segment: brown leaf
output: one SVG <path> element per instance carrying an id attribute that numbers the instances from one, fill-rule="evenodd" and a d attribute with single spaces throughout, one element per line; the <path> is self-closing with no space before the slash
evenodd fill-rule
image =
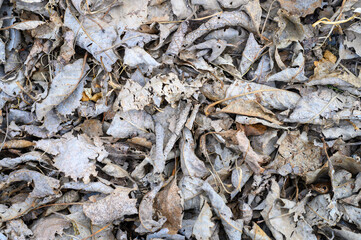
<path id="1" fill-rule="evenodd" d="M 278 121 L 274 114 L 255 101 L 251 100 L 238 99 L 238 100 L 233 101 L 220 111 L 220 112 L 236 114 L 249 116 L 262 118 L 270 122 L 280 125 L 283 123 L 279 121 Z"/>
<path id="2" fill-rule="evenodd" d="M 255 124 L 253 125 L 245 125 L 244 128 L 246 129 L 244 129 L 246 136 L 256 136 L 263 135 L 267 129 L 267 127 L 261 124 Z"/>
<path id="3" fill-rule="evenodd" d="M 155 200 L 155 207 L 161 214 L 167 218 L 166 223 L 162 226 L 169 229 L 169 234 L 176 234 L 182 226 L 183 212 L 183 200 L 180 194 L 180 190 L 176 183 L 176 179 L 175 179 L 166 186 L 163 190 L 159 192 Z"/>
<path id="4" fill-rule="evenodd" d="M 257 174 L 261 173 L 265 170 L 258 164 L 264 162 L 264 157 L 260 155 L 257 154 L 252 148 L 248 139 L 243 131 L 238 131 L 236 135 L 236 136 L 238 143 L 239 148 L 243 153 L 245 156 L 245 160 L 251 169 Z"/>
<path id="5" fill-rule="evenodd" d="M 282 8 L 287 10 L 290 14 L 294 14 L 303 17 L 307 15 L 311 14 L 318 8 L 322 6 L 322 0 L 278 0 L 278 1 L 281 5 Z"/>

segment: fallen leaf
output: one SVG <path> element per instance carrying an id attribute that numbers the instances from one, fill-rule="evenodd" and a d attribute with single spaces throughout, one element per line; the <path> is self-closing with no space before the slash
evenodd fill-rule
<path id="1" fill-rule="evenodd" d="M 138 213 L 136 206 L 137 199 L 133 199 L 129 198 L 129 194 L 132 189 L 122 188 L 116 188 L 113 193 L 104 198 L 93 203 L 87 203 L 83 205 L 83 210 L 86 216 L 91 219 L 92 223 L 95 225 L 99 225 L 106 224 L 113 221 L 117 219 L 122 219 L 126 215 L 132 215 Z"/>
<path id="2" fill-rule="evenodd" d="M 52 240 L 57 239 L 57 236 L 62 236 L 63 234 L 64 229 L 71 227 L 71 222 L 65 218 L 56 215 L 52 215 L 47 217 L 39 219 L 32 227 L 32 230 L 36 239 L 47 239 Z"/>
<path id="3" fill-rule="evenodd" d="M 170 234 L 176 234 L 182 226 L 183 212 L 183 199 L 181 195 L 175 179 L 174 179 L 162 190 L 158 193 L 155 199 L 154 206 L 163 216 L 167 218 L 167 221 L 164 223 L 163 228 L 168 228 Z"/>

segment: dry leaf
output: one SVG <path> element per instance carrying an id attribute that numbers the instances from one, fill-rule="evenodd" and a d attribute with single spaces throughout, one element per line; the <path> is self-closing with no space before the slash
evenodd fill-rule
<path id="1" fill-rule="evenodd" d="M 261 105 L 255 101 L 251 100 L 238 99 L 229 103 L 226 107 L 223 108 L 220 112 L 235 114 L 243 115 L 262 118 L 270 122 L 280 125 L 282 125 L 282 122 L 278 121 L 275 115 L 270 111 L 266 109 Z"/>
<path id="2" fill-rule="evenodd" d="M 299 16 L 304 17 L 307 15 L 312 14 L 316 9 L 321 7 L 322 5 L 322 0 L 295 0 L 291 1 L 285 0 L 279 0 L 279 4 L 280 3 L 282 8 L 286 10 L 291 14 L 294 14 Z"/>
<path id="3" fill-rule="evenodd" d="M 70 133 L 64 135 L 62 139 L 56 139 L 40 140 L 36 142 L 36 148 L 42 149 L 44 151 L 56 156 L 54 159 L 54 166 L 58 168 L 60 171 L 64 172 L 66 176 L 69 176 L 75 180 L 79 178 L 83 179 L 84 183 L 90 183 L 90 176 L 92 175 L 96 176 L 97 172 L 95 170 L 95 159 L 98 159 L 100 161 L 106 157 L 107 153 L 103 146 L 97 146 L 84 134 L 75 137 Z"/>
<path id="4" fill-rule="evenodd" d="M 163 228 L 168 228 L 170 234 L 176 234 L 182 226 L 183 212 L 183 199 L 180 191 L 176 183 L 176 178 L 170 182 L 163 190 L 158 193 L 155 199 L 154 206 L 163 216 L 167 218 L 167 221 L 164 223 Z"/>
<path id="5" fill-rule="evenodd" d="M 203 161 L 202 161 L 196 156 L 194 152 L 195 146 L 192 134 L 189 129 L 185 128 L 184 130 L 183 128 L 183 137 L 181 143 L 181 167 L 184 175 L 188 176 L 201 178 L 208 174 L 208 171 Z"/>
<path id="6" fill-rule="evenodd" d="M 65 66 L 62 71 L 57 74 L 53 80 L 50 87 L 49 93 L 46 98 L 42 100 L 42 102 L 36 104 L 36 115 L 39 121 L 52 109 L 68 98 L 77 88 L 82 78 L 88 69 L 87 63 L 84 66 L 84 60 L 80 59 L 73 63 Z"/>
<path id="7" fill-rule="evenodd" d="M 259 164 L 264 162 L 264 157 L 260 155 L 257 154 L 252 148 L 250 143 L 248 139 L 243 131 L 238 131 L 236 134 L 236 140 L 237 138 L 239 148 L 244 155 L 245 156 L 245 160 L 251 169 L 257 174 L 261 174 L 264 170 Z"/>
<path id="8" fill-rule="evenodd" d="M 211 218 L 212 218 L 212 212 L 210 207 L 206 201 L 204 201 L 204 203 L 200 213 L 195 223 L 194 224 L 193 230 L 193 234 L 197 240 L 203 240 L 210 239 L 210 236 L 211 238 L 213 232 L 212 231 L 215 225 Z"/>
<path id="9" fill-rule="evenodd" d="M 267 168 L 277 169 L 278 173 L 284 176 L 290 173 L 296 174 L 297 175 L 304 176 L 307 172 L 316 170 L 322 166 L 322 155 L 321 157 L 322 149 L 316 146 L 311 142 L 309 142 L 306 132 L 301 133 L 298 131 L 292 131 L 281 136 L 277 143 L 279 146 L 278 153 L 275 159 Z"/>
<path id="10" fill-rule="evenodd" d="M 62 217 L 57 215 L 52 215 L 47 217 L 39 219 L 40 220 L 36 221 L 32 228 L 32 230 L 36 239 L 46 239 L 53 240 L 58 239 L 58 236 L 62 236 L 63 234 L 63 230 L 67 228 L 71 227 L 71 222 L 65 218 Z"/>
<path id="11" fill-rule="evenodd" d="M 139 213 L 136 206 L 137 199 L 133 199 L 129 198 L 129 194 L 132 189 L 122 188 L 116 188 L 113 193 L 104 198 L 93 203 L 87 203 L 83 205 L 83 210 L 86 216 L 91 219 L 91 220 L 94 225 L 99 225 L 106 224 L 113 221 L 118 219 L 122 219 L 126 215 L 131 215 Z"/>

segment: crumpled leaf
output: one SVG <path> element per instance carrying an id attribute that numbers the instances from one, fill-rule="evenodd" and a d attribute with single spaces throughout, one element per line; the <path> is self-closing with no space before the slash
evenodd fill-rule
<path id="1" fill-rule="evenodd" d="M 338 209 L 336 201 L 332 201 L 330 195 L 328 194 L 322 194 L 324 195 L 319 195 L 317 196 L 308 203 L 306 209 L 305 220 L 312 226 L 317 225 L 321 225 L 321 226 L 326 224 L 330 226 L 335 226 L 341 217 L 341 214 Z"/>
<path id="2" fill-rule="evenodd" d="M 106 224 L 113 221 L 117 219 L 122 219 L 126 215 L 130 215 L 139 213 L 136 206 L 137 199 L 129 199 L 129 193 L 134 189 L 122 188 L 116 188 L 113 193 L 104 198 L 93 203 L 87 203 L 83 205 L 83 210 L 86 216 L 91 219 L 92 223 L 95 225 L 99 225 Z"/>
<path id="3" fill-rule="evenodd" d="M 13 24 L 12 28 L 20 30 L 29 30 L 34 29 L 39 26 L 43 24 L 45 24 L 45 22 L 36 20 L 26 20 L 28 21 L 24 21 L 17 23 Z"/>
<path id="4" fill-rule="evenodd" d="M 108 186 L 103 183 L 99 182 L 92 182 L 88 183 L 78 182 L 67 182 L 62 185 L 63 190 L 64 189 L 70 189 L 86 191 L 91 192 L 97 192 L 107 194 L 111 194 L 114 190 L 112 187 Z"/>
<path id="5" fill-rule="evenodd" d="M 248 82 L 240 80 L 236 80 L 233 84 L 228 87 L 226 94 L 226 98 L 235 97 L 242 94 L 239 98 L 243 99 L 252 100 L 256 101 L 266 108 L 273 109 L 284 110 L 289 109 L 293 109 L 299 101 L 300 97 L 297 93 L 292 92 L 285 90 L 274 88 L 264 85 L 251 82 Z"/>
<path id="6" fill-rule="evenodd" d="M 189 50 L 198 49 L 211 49 L 212 51 L 211 55 L 208 57 L 207 55 L 206 59 L 210 62 L 214 61 L 216 58 L 220 56 L 227 46 L 227 42 L 223 40 L 209 39 L 211 40 L 208 40 L 199 44 L 193 46 L 189 48 Z M 198 54 L 202 52 L 207 53 L 203 51 L 199 51 L 201 52 L 198 52 L 197 57 L 202 57 L 200 56 L 204 54 Z"/>
<path id="7" fill-rule="evenodd" d="M 313 233 L 313 229 L 303 219 L 303 217 L 299 218 L 305 213 L 305 206 L 307 203 L 309 197 L 307 196 L 298 203 L 285 199 L 280 198 L 280 189 L 278 184 L 272 179 L 271 191 L 268 195 L 265 201 L 266 202 L 265 209 L 261 213 L 272 233 L 275 238 L 279 238 L 279 237 L 287 239 L 295 238 L 296 239 L 303 239 L 303 237 L 316 240 L 317 238 Z"/>
<path id="8" fill-rule="evenodd" d="M 294 14 L 299 16 L 304 17 L 307 15 L 312 14 L 316 9 L 321 7 L 322 5 L 322 0 L 297 0 L 293 1 L 283 0 L 279 0 L 279 4 L 280 3 L 282 8 L 286 10 L 291 14 Z"/>
<path id="9" fill-rule="evenodd" d="M 278 12 L 278 24 L 280 29 L 279 29 L 275 35 L 275 36 L 277 40 L 277 44 L 278 48 L 284 48 L 288 46 L 294 41 L 302 41 L 305 37 L 303 25 L 302 25 L 298 16 L 289 14 L 286 10 L 280 9 Z"/>
<path id="10" fill-rule="evenodd" d="M 24 154 L 18 157 L 14 158 L 4 158 L 0 160 L 0 167 L 9 168 L 14 168 L 18 165 L 25 162 L 31 161 L 35 161 L 46 164 L 48 163 L 46 160 L 45 156 L 42 155 L 42 153 L 35 151 L 31 152 L 25 153 Z"/>
<path id="11" fill-rule="evenodd" d="M 76 42 L 78 46 L 82 47 L 92 54 L 94 58 L 101 63 L 104 67 L 106 71 L 110 72 L 112 69 L 112 65 L 117 61 L 118 57 L 111 48 L 118 37 L 116 29 L 112 26 L 105 22 L 100 19 L 96 19 L 97 23 L 87 17 L 76 19 L 73 15 L 68 7 L 65 12 L 64 21 L 64 26 L 70 28 L 73 32 L 77 34 Z"/>
<path id="12" fill-rule="evenodd" d="M 361 26 L 360 22 L 356 22 L 353 24 L 348 28 L 347 28 L 345 32 L 347 37 L 345 42 L 345 46 L 346 45 L 351 48 L 354 48 L 355 52 L 360 56 L 361 56 L 361 48 L 359 43 L 361 38 Z"/>
<path id="13" fill-rule="evenodd" d="M 123 62 L 124 60 L 124 64 L 128 65 L 130 67 L 135 68 L 139 67 L 143 73 L 150 72 L 152 72 L 152 69 L 159 66 L 160 64 L 149 54 L 142 48 L 137 46 L 130 48 L 125 48 L 124 57 Z"/>
<path id="14" fill-rule="evenodd" d="M 46 209 L 45 216 L 47 216 L 51 214 L 65 209 L 69 207 L 66 205 L 61 205 L 61 203 L 72 203 L 78 201 L 79 199 L 79 193 L 73 190 L 71 190 L 67 192 L 57 200 L 55 205 L 51 206 L 50 207 Z M 60 203 L 59 205 L 56 204 Z"/>
<path id="15" fill-rule="evenodd" d="M 188 17 L 192 14 L 192 10 L 186 6 L 188 5 L 187 4 L 185 0 L 171 0 L 172 8 L 173 13 L 176 15 L 178 19 L 184 19 Z"/>
<path id="16" fill-rule="evenodd" d="M 17 220 L 12 220 L 6 223 L 7 227 L 8 228 L 4 231 L 9 232 L 9 233 L 8 237 L 12 239 L 25 239 L 33 236 L 33 233 L 21 219 L 15 219 Z M 6 237 L 5 239 L 7 239 Z"/>
<path id="17" fill-rule="evenodd" d="M 154 131 L 154 123 L 152 118 L 149 114 L 144 111 L 131 110 L 126 112 L 118 112 L 114 117 L 112 122 L 107 131 L 107 134 L 112 136 L 116 138 L 128 138 L 133 136 L 144 137 L 150 137 L 151 135 L 148 130 Z"/>
<path id="18" fill-rule="evenodd" d="M 215 225 L 211 218 L 212 218 L 212 213 L 211 209 L 209 205 L 205 200 L 204 203 L 200 213 L 195 223 L 194 224 L 193 230 L 193 234 L 197 240 L 209 239 L 212 235 L 212 229 L 213 229 Z"/>
<path id="19" fill-rule="evenodd" d="M 155 216 L 155 210 L 153 207 L 154 201 L 157 194 L 162 186 L 162 184 L 156 186 L 144 196 L 139 206 L 139 213 L 140 225 L 135 231 L 139 233 L 145 233 L 158 231 L 163 225 L 167 220 L 168 219 L 162 216 Z"/>
<path id="20" fill-rule="evenodd" d="M 37 221 L 35 223 L 31 228 L 33 232 L 36 239 L 47 239 L 52 240 L 57 239 L 57 235 L 62 236 L 64 228 L 65 229 L 71 227 L 71 222 L 67 219 L 57 215 L 53 215 L 43 218 L 41 218 Z"/>
<path id="21" fill-rule="evenodd" d="M 166 217 L 167 221 L 164 223 L 163 228 L 167 228 L 169 230 L 169 234 L 176 234 L 182 226 L 183 212 L 183 199 L 180 191 L 176 183 L 176 179 L 174 179 L 162 190 L 156 196 L 154 204 L 156 209 L 160 212 L 162 216 Z"/>
<path id="22" fill-rule="evenodd" d="M 39 121 L 52 109 L 61 103 L 69 97 L 77 88 L 82 78 L 88 69 L 87 65 L 81 58 L 73 63 L 65 66 L 62 71 L 57 74 L 53 80 L 50 87 L 49 93 L 46 98 L 42 100 L 42 102 L 36 104 L 36 115 Z"/>
<path id="23" fill-rule="evenodd" d="M 181 143 L 180 150 L 181 148 L 181 166 L 183 174 L 187 176 L 201 178 L 208 174 L 208 171 L 203 161 L 202 161 L 194 154 L 195 145 L 192 134 L 189 129 L 185 128 L 184 130 L 183 128 L 183 137 Z"/>
<path id="24" fill-rule="evenodd" d="M 100 161 L 105 158 L 107 154 L 103 146 L 97 146 L 84 134 L 74 137 L 70 132 L 59 139 L 50 139 L 40 140 L 36 142 L 36 147 L 44 151 L 56 156 L 54 159 L 54 166 L 57 167 L 60 171 L 64 172 L 66 176 L 70 176 L 72 179 L 76 180 L 79 178 L 83 179 L 84 183 L 90 183 L 90 176 L 92 175 L 96 176 L 97 172 L 95 170 L 95 162 L 91 160 L 96 160 Z"/>
<path id="25" fill-rule="evenodd" d="M 14 182 L 20 181 L 33 182 L 34 186 L 33 191 L 29 194 L 29 198 L 41 198 L 53 195 L 55 195 L 57 190 L 60 186 L 60 184 L 59 180 L 44 175 L 38 172 L 30 170 L 24 169 L 20 170 L 14 171 L 10 173 L 8 178 L 7 179 L 3 184 L 4 185 L 8 185 Z M 0 185 L 1 189 L 3 186 Z"/>
<path id="26" fill-rule="evenodd" d="M 344 219 L 349 222 L 356 225 L 359 229 L 361 226 L 361 209 L 358 207 L 352 206 L 345 204 L 343 204 L 341 208 L 340 206 L 340 210 L 343 214 L 343 219 Z"/>
<path id="27" fill-rule="evenodd" d="M 241 219 L 235 220 L 231 219 L 233 218 L 233 214 L 231 210 L 225 203 L 221 196 L 219 196 L 207 182 L 205 182 L 202 187 L 202 188 L 206 193 L 211 202 L 212 206 L 215 210 L 216 214 L 221 218 L 222 224 L 226 233 L 227 233 L 228 238 L 231 240 L 241 239 L 242 232 L 243 226 L 243 222 Z"/>
<path id="28" fill-rule="evenodd" d="M 277 143 L 279 146 L 277 155 L 273 161 L 266 167 L 269 169 L 276 169 L 278 173 L 284 176 L 290 173 L 292 173 L 300 176 L 304 176 L 307 172 L 316 170 L 322 166 L 322 156 L 321 158 L 322 149 L 316 146 L 311 142 L 309 142 L 306 131 L 301 134 L 298 130 L 296 131 L 291 131 L 288 133 L 284 133 L 284 135 L 280 137 Z"/>
<path id="29" fill-rule="evenodd" d="M 303 82 L 309 79 L 304 75 L 304 73 L 305 61 L 302 53 L 299 53 L 297 57 L 293 62 L 292 64 L 292 68 L 288 68 L 284 69 L 281 71 L 272 75 L 267 78 L 267 82 L 275 81 L 290 82 Z"/>
<path id="30" fill-rule="evenodd" d="M 280 125 L 282 125 L 282 122 L 278 121 L 276 117 L 272 112 L 267 109 L 263 107 L 255 101 L 251 100 L 237 99 L 239 100 L 235 100 L 230 103 L 219 112 L 221 112 L 235 114 L 257 117 L 261 118 L 273 123 Z"/>
<path id="31" fill-rule="evenodd" d="M 228 26 L 239 26 L 251 31 L 252 31 L 254 26 L 252 24 L 248 16 L 244 12 L 240 11 L 235 11 L 231 12 L 224 12 L 214 17 L 213 17 L 205 23 L 204 23 L 195 30 L 187 34 L 184 40 L 183 45 L 187 47 L 194 43 L 195 41 L 196 40 L 205 34 L 213 30 L 219 29 Z"/>
<path id="32" fill-rule="evenodd" d="M 246 73 L 254 62 L 255 62 L 262 53 L 262 48 L 257 42 L 255 39 L 253 34 L 251 32 L 247 41 L 246 46 L 243 52 L 242 53 L 242 59 L 240 65 L 240 71 L 242 75 Z"/>
<path id="33" fill-rule="evenodd" d="M 261 174 L 264 170 L 259 164 L 264 162 L 265 157 L 257 154 L 253 149 L 248 139 L 243 131 L 238 131 L 236 134 L 236 140 L 237 138 L 239 148 L 241 151 L 245 156 L 245 160 L 252 171 L 253 171 L 257 174 Z"/>

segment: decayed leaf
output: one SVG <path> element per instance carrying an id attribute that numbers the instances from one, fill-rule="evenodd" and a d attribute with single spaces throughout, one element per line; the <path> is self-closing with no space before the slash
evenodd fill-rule
<path id="1" fill-rule="evenodd" d="M 203 161 L 202 161 L 196 156 L 194 152 L 195 146 L 192 134 L 189 129 L 184 128 L 186 129 L 183 129 L 183 137 L 181 143 L 181 164 L 182 170 L 184 175 L 188 176 L 201 178 L 208 174 L 208 171 Z"/>
<path id="2" fill-rule="evenodd" d="M 39 26 L 43 24 L 45 24 L 45 22 L 36 20 L 27 20 L 29 21 L 24 21 L 17 23 L 15 23 L 12 27 L 12 28 L 20 30 L 29 30 L 34 29 Z"/>
<path id="3" fill-rule="evenodd" d="M 57 212 L 65 209 L 69 207 L 66 205 L 61 205 L 61 203 L 70 203 L 75 202 L 79 200 L 79 193 L 73 190 L 67 192 L 56 201 L 54 206 L 50 206 L 50 207 L 46 209 L 45 216 L 47 216 L 55 212 Z M 58 204 L 60 205 L 57 205 Z"/>
<path id="4" fill-rule="evenodd" d="M 305 37 L 303 25 L 301 23 L 299 18 L 295 15 L 291 15 L 286 11 L 282 9 L 281 8 L 278 12 L 278 24 L 280 29 L 278 31 L 275 35 L 276 38 L 278 42 L 277 47 L 282 48 L 289 46 L 293 41 L 302 41 Z"/>
<path id="5" fill-rule="evenodd" d="M 8 234 L 9 239 L 20 239 L 18 240 L 26 239 L 33 236 L 33 233 L 21 219 L 15 219 L 17 220 L 12 220 L 6 223 L 7 227 L 5 231 L 9 233 Z"/>
<path id="6" fill-rule="evenodd" d="M 257 174 L 262 173 L 264 170 L 259 164 L 264 162 L 264 156 L 259 155 L 255 152 L 254 151 L 248 139 L 243 131 L 238 131 L 236 134 L 236 138 L 238 142 L 238 145 L 241 151 L 244 155 L 245 156 L 245 160 L 251 169 Z"/>
<path id="7" fill-rule="evenodd" d="M 13 171 L 9 176 L 7 180 L 2 184 L 7 185 L 11 183 L 19 181 L 33 182 L 34 184 L 34 189 L 29 195 L 30 198 L 41 198 L 49 196 L 54 195 L 56 194 L 56 190 L 60 187 L 60 181 L 54 178 L 48 177 L 38 172 L 24 169 L 22 170 Z"/>
<path id="8" fill-rule="evenodd" d="M 149 138 L 152 134 L 148 131 L 154 131 L 154 123 L 152 118 L 149 114 L 144 111 L 131 110 L 126 112 L 119 112 L 115 115 L 111 124 L 107 131 L 107 134 L 112 136 L 116 138 L 127 138 L 132 136 L 145 137 Z"/>
<path id="9" fill-rule="evenodd" d="M 231 240 L 241 239 L 242 232 L 243 226 L 243 222 L 241 219 L 235 220 L 231 219 L 233 218 L 233 214 L 231 210 L 225 203 L 221 196 L 220 197 L 206 181 L 201 188 L 207 193 L 207 195 L 211 202 L 212 206 L 215 210 L 216 213 L 221 219 L 223 226 L 228 237 Z"/>
<path id="10" fill-rule="evenodd" d="M 342 138 L 344 141 L 349 140 L 356 137 L 361 136 L 361 130 L 360 132 L 361 125 L 361 121 L 357 121 L 353 120 L 354 121 L 342 121 L 337 126 L 324 129 L 322 129 L 322 132 L 326 139 L 333 139 Z"/>
<path id="11" fill-rule="evenodd" d="M 266 109 L 259 104 L 255 101 L 251 100 L 238 99 L 238 100 L 233 101 L 225 107 L 219 112 L 222 112 L 236 114 L 249 116 L 262 118 L 270 122 L 280 125 L 282 125 L 282 122 L 278 121 L 275 115 L 270 111 Z"/>
<path id="12" fill-rule="evenodd" d="M 152 72 L 152 69 L 159 66 L 160 64 L 149 54 L 142 48 L 141 48 L 137 46 L 130 48 L 126 48 L 124 54 L 124 60 L 123 58 L 124 64 L 125 64 L 132 68 L 136 68 L 139 67 L 143 73 L 150 72 Z"/>
<path id="13" fill-rule="evenodd" d="M 246 11 L 250 18 L 255 29 L 254 31 L 259 34 L 261 21 L 262 13 L 262 9 L 259 0 L 247 0 L 249 1 L 245 1 L 246 3 L 242 8 Z M 242 1 L 244 2 L 244 0 L 240 0 L 238 1 Z M 235 1 L 231 1 L 232 4 Z"/>
<path id="14" fill-rule="evenodd" d="M 262 53 L 262 48 L 257 42 L 255 39 L 253 34 L 251 33 L 250 33 L 246 46 L 243 52 L 242 53 L 242 59 L 240 65 L 240 70 L 241 74 L 245 74 L 249 69 L 251 66 L 257 59 Z"/>
<path id="15" fill-rule="evenodd" d="M 210 207 L 206 201 L 205 200 L 201 211 L 195 223 L 194 224 L 193 230 L 193 234 L 197 240 L 204 240 L 209 239 L 212 235 L 212 229 L 213 229 L 215 225 L 213 221 L 211 220 L 212 216 L 212 212 Z"/>
<path id="16" fill-rule="evenodd" d="M 251 82 L 241 81 L 243 80 L 236 80 L 227 90 L 226 95 L 226 99 L 232 97 L 236 98 L 238 96 L 243 99 L 252 100 L 256 101 L 266 108 L 284 110 L 289 109 L 293 109 L 298 102 L 301 97 L 296 93 L 285 90 L 274 88 L 264 85 Z"/>
<path id="17" fill-rule="evenodd" d="M 114 8 L 111 9 L 109 13 L 114 20 L 112 20 L 116 23 L 120 23 L 125 26 L 129 29 L 137 30 L 147 19 L 148 11 L 147 4 L 148 6 L 149 0 L 123 0 L 121 1 L 121 6 Z"/>
<path id="18" fill-rule="evenodd" d="M 100 182 L 91 182 L 86 184 L 81 182 L 67 182 L 62 185 L 63 190 L 64 189 L 70 189 L 86 191 L 91 192 L 97 192 L 107 194 L 111 194 L 114 190 L 113 188 L 104 184 Z"/>
<path id="19" fill-rule="evenodd" d="M 71 226 L 71 222 L 65 218 L 62 217 L 57 215 L 52 215 L 47 217 L 39 219 L 31 228 L 33 232 L 36 239 L 47 239 L 51 240 L 58 239 L 57 236 L 62 236 L 63 232 L 63 230 L 70 227 Z"/>
<path id="20" fill-rule="evenodd" d="M 42 155 L 42 153 L 35 151 L 31 152 L 29 152 L 22 155 L 18 157 L 14 158 L 4 158 L 0 160 L 0 167 L 9 168 L 14 168 L 18 165 L 22 163 L 30 161 L 34 161 L 42 163 L 47 163 L 45 156 Z"/>
<path id="21" fill-rule="evenodd" d="M 322 149 L 316 146 L 311 142 L 309 142 L 306 132 L 301 133 L 298 131 L 292 131 L 281 136 L 277 143 L 280 145 L 278 151 L 278 153 L 275 160 L 266 168 L 277 169 L 278 173 L 285 176 L 290 173 L 293 173 L 297 175 L 304 176 L 307 172 L 316 170 L 322 166 L 322 156 L 321 158 Z"/>
<path id="22" fill-rule="evenodd" d="M 280 3 L 282 8 L 286 10 L 291 14 L 294 14 L 299 16 L 304 17 L 307 15 L 311 14 L 318 8 L 322 6 L 322 0 L 296 0 L 292 1 L 284 0 L 279 0 L 279 4 Z"/>
<path id="23" fill-rule="evenodd" d="M 57 74 L 53 80 L 50 87 L 49 93 L 45 99 L 41 102 L 36 104 L 36 114 L 39 121 L 52 109 L 68 98 L 77 88 L 82 78 L 85 74 L 88 69 L 88 65 L 81 58 L 73 63 L 65 66 L 62 71 Z"/>
<path id="24" fill-rule="evenodd" d="M 149 80 L 144 87 L 137 83 L 128 79 L 127 83 L 123 87 L 118 96 L 116 103 L 120 103 L 123 111 L 136 110 L 143 110 L 145 106 L 153 102 L 155 105 L 160 106 L 163 97 L 170 103 L 175 107 L 176 106 L 176 102 L 182 99 L 189 99 L 194 93 L 198 91 L 202 84 L 200 81 L 195 81 L 191 84 L 185 83 L 179 80 L 178 76 L 173 73 L 171 73 L 164 75 L 158 75 Z"/>
<path id="25" fill-rule="evenodd" d="M 113 193 L 106 197 L 94 203 L 87 203 L 83 205 L 83 210 L 86 216 L 90 218 L 93 224 L 98 225 L 106 224 L 113 221 L 117 219 L 122 219 L 126 215 L 130 215 L 139 213 L 136 207 L 137 199 L 129 199 L 129 193 L 134 189 L 120 188 L 116 188 Z"/>
<path id="26" fill-rule="evenodd" d="M 69 176 L 76 180 L 79 178 L 83 179 L 84 183 L 89 183 L 91 174 L 95 176 L 97 174 L 94 160 L 97 159 L 100 161 L 105 158 L 107 154 L 103 146 L 97 146 L 84 134 L 75 137 L 70 133 L 64 135 L 61 139 L 56 139 L 40 140 L 36 142 L 36 147 L 44 151 L 56 156 L 54 159 L 54 166 L 58 168 L 60 171 L 64 172 L 66 176 Z"/>
<path id="27" fill-rule="evenodd" d="M 213 17 L 205 23 L 200 26 L 199 28 L 192 32 L 187 34 L 184 40 L 183 44 L 187 47 L 191 45 L 199 38 L 210 31 L 226 27 L 227 26 L 239 26 L 251 31 L 255 29 L 251 22 L 247 14 L 241 11 L 234 11 L 232 12 L 224 12 L 214 17 Z"/>
<path id="28" fill-rule="evenodd" d="M 192 14 L 192 10 L 189 8 L 188 8 L 185 0 L 171 0 L 172 8 L 173 13 L 177 16 L 178 19 L 184 19 L 188 17 Z"/>
<path id="29" fill-rule="evenodd" d="M 326 224 L 329 226 L 335 226 L 338 221 L 340 220 L 341 216 L 341 214 L 338 209 L 336 201 L 332 201 L 330 195 L 328 194 L 324 194 L 322 195 L 318 195 L 307 204 L 305 217 L 306 221 L 312 226 L 317 225 L 322 225 Z"/>
<path id="30" fill-rule="evenodd" d="M 167 221 L 164 223 L 163 228 L 167 228 L 169 230 L 169 234 L 176 234 L 182 226 L 183 212 L 183 199 L 180 191 L 176 183 L 176 178 L 170 182 L 164 189 L 157 194 L 154 204 L 155 208 L 160 212 L 162 216 L 166 217 Z"/>
<path id="31" fill-rule="evenodd" d="M 139 213 L 140 225 L 135 231 L 139 233 L 145 233 L 158 231 L 163 225 L 167 220 L 166 218 L 162 216 L 157 219 L 158 218 L 153 215 L 155 215 L 155 211 L 153 207 L 154 201 L 154 200 L 162 185 L 162 184 L 156 186 L 144 196 L 139 206 Z"/>
<path id="32" fill-rule="evenodd" d="M 354 117 L 358 118 L 357 113 L 352 110 L 355 99 L 354 97 L 348 95 L 337 93 L 327 88 L 321 87 L 316 91 L 308 91 L 302 94 L 302 97 L 289 117 L 283 121 L 293 122 L 306 123 L 322 124 L 323 119 L 335 120 L 344 119 L 353 119 Z"/>
<path id="33" fill-rule="evenodd" d="M 93 55 L 104 67 L 106 71 L 110 72 L 112 69 L 112 65 L 117 61 L 118 57 L 111 48 L 118 36 L 116 29 L 112 26 L 105 22 L 100 19 L 96 19 L 96 22 L 87 17 L 76 19 L 71 12 L 69 7 L 65 12 L 64 21 L 64 25 L 70 29 L 77 34 L 76 43 L 81 47 L 85 49 Z"/>
<path id="34" fill-rule="evenodd" d="M 353 24 L 344 32 L 346 32 L 347 38 L 345 42 L 345 46 L 346 45 L 349 47 L 354 48 L 356 53 L 360 56 L 361 56 L 361 47 L 359 43 L 361 38 L 361 26 L 360 22 L 357 22 Z"/>

